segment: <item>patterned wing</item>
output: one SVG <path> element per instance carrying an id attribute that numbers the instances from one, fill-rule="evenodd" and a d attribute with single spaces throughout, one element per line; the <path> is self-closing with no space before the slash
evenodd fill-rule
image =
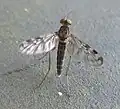
<path id="1" fill-rule="evenodd" d="M 19 47 L 21 53 L 29 55 L 39 54 L 46 53 L 54 49 L 56 46 L 58 40 L 58 36 L 54 33 L 55 34 L 49 34 L 41 36 L 34 38 L 29 39 L 21 43 Z"/>
<path id="2" fill-rule="evenodd" d="M 81 55 L 81 53 L 85 53 L 84 54 L 85 61 L 94 66 L 101 66 L 103 63 L 103 57 L 101 57 L 99 53 L 94 49 L 93 49 L 87 44 L 83 42 L 73 35 L 72 34 L 68 40 L 67 48 L 68 54 L 69 52 L 72 56 L 74 54 Z"/>

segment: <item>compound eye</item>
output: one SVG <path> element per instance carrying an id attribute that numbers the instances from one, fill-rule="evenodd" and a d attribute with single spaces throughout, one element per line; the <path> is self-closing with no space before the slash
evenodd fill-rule
<path id="1" fill-rule="evenodd" d="M 61 19 L 60 22 L 62 24 L 64 24 L 65 20 L 66 19 Z"/>
<path id="2" fill-rule="evenodd" d="M 72 21 L 68 19 L 61 19 L 60 22 L 62 25 L 71 25 L 72 23 Z"/>
<path id="3" fill-rule="evenodd" d="M 68 25 L 71 25 L 72 23 L 72 21 L 68 19 L 66 20 Z"/>

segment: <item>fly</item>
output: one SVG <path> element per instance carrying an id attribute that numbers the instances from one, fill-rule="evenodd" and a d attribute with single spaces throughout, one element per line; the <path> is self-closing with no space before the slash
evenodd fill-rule
<path id="1" fill-rule="evenodd" d="M 98 52 L 94 49 L 93 49 L 87 44 L 80 40 L 71 33 L 70 30 L 69 26 L 72 24 L 71 20 L 65 18 L 60 20 L 61 25 L 60 29 L 56 32 L 50 33 L 46 35 L 42 35 L 38 37 L 29 39 L 25 41 L 22 42 L 19 47 L 22 54 L 31 55 L 43 54 L 45 53 L 41 59 L 44 58 L 49 52 L 49 67 L 48 71 L 45 76 L 41 83 L 39 84 L 41 85 L 47 76 L 50 70 L 50 52 L 51 52 L 57 48 L 57 74 L 60 78 L 61 75 L 63 63 L 65 52 L 65 51 L 69 53 L 67 54 L 71 54 L 70 55 L 68 66 L 68 71 L 71 60 L 71 55 L 72 57 L 74 53 L 75 54 L 80 55 L 81 52 L 83 52 L 86 60 L 87 60 L 88 63 L 94 66 L 101 66 L 103 63 L 103 57 L 100 56 Z M 67 76 L 67 73 L 66 74 Z"/>

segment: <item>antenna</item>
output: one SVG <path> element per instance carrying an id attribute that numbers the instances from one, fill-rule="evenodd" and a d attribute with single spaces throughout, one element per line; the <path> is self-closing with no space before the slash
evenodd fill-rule
<path id="1" fill-rule="evenodd" d="M 63 18 L 64 19 L 68 19 L 68 17 L 72 12 L 72 10 L 68 12 Z"/>

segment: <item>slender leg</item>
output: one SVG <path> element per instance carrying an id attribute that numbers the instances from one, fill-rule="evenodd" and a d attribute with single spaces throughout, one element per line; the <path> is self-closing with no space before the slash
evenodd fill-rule
<path id="1" fill-rule="evenodd" d="M 51 60 L 50 51 L 49 53 L 49 61 L 48 70 L 46 74 L 38 86 L 34 88 L 34 90 L 40 87 L 46 78 L 50 71 Z"/>
<path id="2" fill-rule="evenodd" d="M 66 75 L 67 77 L 67 73 L 68 73 L 71 60 L 71 56 L 70 55 L 69 59 L 66 70 Z"/>
<path id="3" fill-rule="evenodd" d="M 64 83 L 66 81 L 66 86 L 65 83 L 63 84 L 62 84 L 60 79 L 59 76 L 57 82 L 56 80 L 57 84 L 56 82 L 57 88 L 61 88 L 59 89 L 57 89 L 59 95 L 62 96 L 62 94 L 66 94 L 64 95 L 68 97 L 69 100 L 70 96 L 70 93 L 68 84 L 68 80 L 67 76 L 68 78 L 67 73 L 68 73 L 71 60 L 71 56 L 69 56 L 69 59 L 66 70 L 66 75 L 65 73 L 66 77 L 65 75 L 65 80 Z M 62 86 L 61 87 L 61 85 L 62 85 Z"/>
<path id="4" fill-rule="evenodd" d="M 65 73 L 66 77 L 65 76 L 66 80 L 66 84 L 67 92 L 65 92 L 65 94 L 68 98 L 69 100 L 70 97 L 69 92 L 70 94 L 68 82 L 68 78 L 67 73 L 68 73 L 71 60 L 71 56 L 70 55 L 69 59 L 66 70 L 66 75 Z M 61 97 L 62 94 L 63 93 L 58 91 L 58 93 Z"/>
<path id="5" fill-rule="evenodd" d="M 11 74 L 13 72 L 18 72 L 26 70 L 28 68 L 30 68 L 30 66 L 36 66 L 38 64 L 32 64 L 30 65 L 28 64 L 26 65 L 22 68 L 13 69 L 12 71 L 7 71 L 6 74 Z M 45 53 L 42 57 L 37 60 L 39 60 L 43 59 L 48 53 L 49 52 Z"/>
<path id="6" fill-rule="evenodd" d="M 49 52 L 45 53 L 41 58 L 38 59 L 40 60 L 44 58 L 48 53 Z"/>

